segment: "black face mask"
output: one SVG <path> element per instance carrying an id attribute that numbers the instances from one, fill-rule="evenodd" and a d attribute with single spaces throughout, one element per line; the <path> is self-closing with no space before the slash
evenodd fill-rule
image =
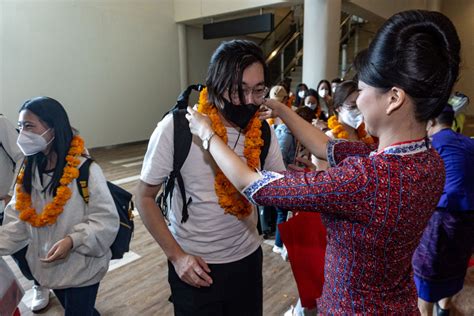
<path id="1" fill-rule="evenodd" d="M 223 99 L 224 105 L 221 110 L 221 114 L 223 115 L 225 119 L 235 124 L 241 128 L 241 129 L 245 129 L 259 108 L 260 107 L 254 104 L 249 104 L 235 105 L 225 99 Z"/>

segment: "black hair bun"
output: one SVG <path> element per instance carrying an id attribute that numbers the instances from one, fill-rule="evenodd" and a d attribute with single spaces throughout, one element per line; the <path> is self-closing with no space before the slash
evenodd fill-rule
<path id="1" fill-rule="evenodd" d="M 437 116 L 441 112 L 451 93 L 453 86 L 459 75 L 460 53 L 460 41 L 453 23 L 444 15 L 438 12 L 418 10 L 399 12 L 386 21 L 367 50 L 357 58 L 356 67 L 359 71 L 359 80 L 377 88 L 389 89 L 394 86 L 401 87 L 414 100 L 416 108 L 416 118 L 420 121 L 426 121 Z"/>

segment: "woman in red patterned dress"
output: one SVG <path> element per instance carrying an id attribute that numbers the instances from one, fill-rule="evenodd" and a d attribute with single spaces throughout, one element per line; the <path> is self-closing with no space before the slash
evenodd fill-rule
<path id="1" fill-rule="evenodd" d="M 299 172 L 254 172 L 236 156 L 219 137 L 215 137 L 207 119 L 190 108 L 188 116 L 192 132 L 201 138 L 209 140 L 209 151 L 229 180 L 255 204 L 270 205 L 304 211 L 320 211 L 328 233 L 325 268 L 325 282 L 322 296 L 317 303 L 319 312 L 325 314 L 418 314 L 416 292 L 411 264 L 412 255 L 444 188 L 444 170 L 442 160 L 426 139 L 426 122 L 439 114 L 447 101 L 459 71 L 460 43 L 455 28 L 449 19 L 439 12 L 419 11 L 405 11 L 392 16 L 380 29 L 367 51 L 358 56 L 357 62 L 359 93 L 357 105 L 363 115 L 368 132 L 380 140 L 374 147 L 361 142 L 331 140 L 318 129 L 303 121 L 284 105 L 270 99 L 264 104 L 285 122 L 299 140 L 316 156 L 327 159 L 331 167 L 327 171 Z"/>

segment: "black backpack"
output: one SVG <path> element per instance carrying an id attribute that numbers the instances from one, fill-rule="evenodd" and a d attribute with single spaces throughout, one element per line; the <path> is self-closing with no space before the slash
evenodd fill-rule
<path id="1" fill-rule="evenodd" d="M 119 259 L 123 258 L 124 253 L 128 252 L 134 229 L 134 225 L 132 211 L 134 207 L 132 199 L 132 194 L 118 186 L 108 181 L 107 180 L 107 185 L 114 201 L 120 220 L 120 224 L 117 236 L 110 248 L 112 253 L 112 259 Z M 79 169 L 80 175 L 76 180 L 80 193 L 87 205 L 89 201 L 88 183 L 90 166 L 93 161 L 92 159 L 87 159 Z"/>
<path id="2" fill-rule="evenodd" d="M 167 115 L 171 112 L 173 116 L 174 129 L 173 133 L 174 137 L 174 146 L 173 169 L 165 181 L 163 190 L 157 197 L 156 202 L 162 211 L 165 218 L 167 218 L 168 208 L 168 196 L 171 201 L 175 184 L 175 180 L 177 180 L 180 192 L 183 200 L 182 215 L 181 223 L 185 223 L 189 216 L 188 209 L 188 205 L 192 202 L 192 198 L 187 199 L 185 191 L 184 182 L 180 171 L 189 153 L 192 141 L 192 134 L 189 127 L 189 123 L 185 116 L 187 112 L 188 101 L 190 95 L 193 90 L 200 92 L 205 87 L 199 84 L 190 86 L 178 96 L 176 105 L 171 108 L 163 117 Z M 261 129 L 264 144 L 261 150 L 260 159 L 261 166 L 263 166 L 268 153 L 271 139 L 271 133 L 269 124 L 265 121 L 263 121 Z"/>

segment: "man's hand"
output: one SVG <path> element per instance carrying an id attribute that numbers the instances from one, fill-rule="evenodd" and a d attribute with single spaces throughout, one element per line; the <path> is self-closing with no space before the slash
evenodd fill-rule
<path id="1" fill-rule="evenodd" d="M 54 244 L 47 254 L 46 258 L 42 259 L 40 259 L 42 262 L 49 263 L 66 258 L 72 248 L 73 244 L 72 238 L 68 236 Z"/>
<path id="2" fill-rule="evenodd" d="M 184 253 L 183 255 L 179 257 L 174 261 L 172 261 L 174 268 L 180 279 L 190 285 L 198 288 L 203 287 L 209 287 L 213 282 L 211 277 L 207 274 L 211 272 L 206 262 L 202 258 Z"/>

